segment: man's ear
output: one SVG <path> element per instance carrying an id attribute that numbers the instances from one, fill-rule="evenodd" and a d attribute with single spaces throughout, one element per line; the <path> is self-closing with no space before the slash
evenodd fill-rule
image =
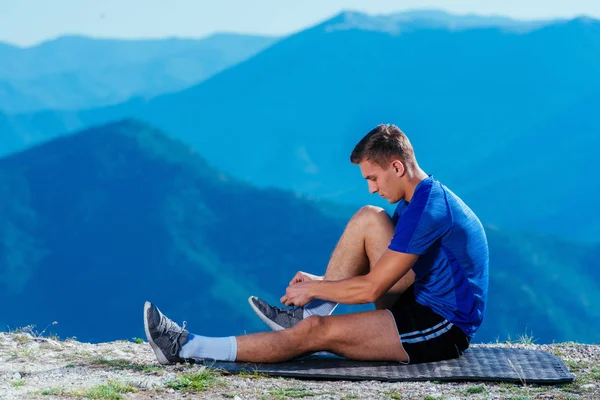
<path id="1" fill-rule="evenodd" d="M 392 169 L 393 167 L 395 171 L 398 177 L 403 176 L 405 172 L 405 168 L 403 163 L 399 160 L 394 160 L 392 163 Z"/>

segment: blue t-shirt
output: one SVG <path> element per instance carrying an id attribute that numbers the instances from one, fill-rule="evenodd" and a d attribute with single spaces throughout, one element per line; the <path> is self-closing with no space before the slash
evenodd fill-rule
<path id="1" fill-rule="evenodd" d="M 463 201 L 446 187 L 430 176 L 418 184 L 410 202 L 400 201 L 394 213 L 395 232 L 389 248 L 394 251 L 421 255 L 413 267 L 415 275 L 414 291 L 416 302 L 429 307 L 435 312 L 463 330 L 467 336 L 473 337 L 482 322 L 487 298 L 489 254 L 487 240 L 482 224 L 477 217 Z"/>

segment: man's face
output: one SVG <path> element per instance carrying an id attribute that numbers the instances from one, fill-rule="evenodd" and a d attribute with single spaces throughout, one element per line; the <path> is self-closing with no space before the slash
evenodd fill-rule
<path id="1" fill-rule="evenodd" d="M 385 169 L 376 164 L 371 162 L 368 160 L 364 160 L 359 165 L 362 174 L 368 183 L 368 188 L 370 193 L 377 193 L 391 203 L 397 203 L 402 197 L 401 182 L 395 169 L 391 164 Z"/>

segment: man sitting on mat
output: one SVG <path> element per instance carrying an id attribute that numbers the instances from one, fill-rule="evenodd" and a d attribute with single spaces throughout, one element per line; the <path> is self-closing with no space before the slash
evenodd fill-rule
<path id="1" fill-rule="evenodd" d="M 470 341 L 482 322 L 488 290 L 488 247 L 485 232 L 478 218 L 460 198 L 418 166 L 412 146 L 402 131 L 394 125 L 379 125 L 365 136 L 356 146 L 351 155 L 351 162 L 359 165 L 371 193 L 377 193 L 390 202 L 398 204 L 392 218 L 381 208 L 370 206 L 363 207 L 351 218 L 332 255 L 323 278 L 299 271 L 292 279 L 281 302 L 296 309 L 272 306 L 255 297 L 248 299 L 252 308 L 274 331 L 234 337 L 213 338 L 192 334 L 166 317 L 153 304 L 145 302 L 144 317 L 146 335 L 161 364 L 184 362 L 188 359 L 209 359 L 246 362 L 279 362 L 320 351 L 326 351 L 355 360 L 384 360 L 408 363 L 421 363 L 459 357 L 469 345 Z M 362 304 L 375 303 L 375 310 L 341 315 L 331 315 L 337 304 Z"/>

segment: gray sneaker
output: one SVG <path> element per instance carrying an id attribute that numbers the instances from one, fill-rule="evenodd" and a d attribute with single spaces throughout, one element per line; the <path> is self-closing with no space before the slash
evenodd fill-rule
<path id="1" fill-rule="evenodd" d="M 155 353 L 159 362 L 164 365 L 176 363 L 184 363 L 189 360 L 179 357 L 179 352 L 184 343 L 188 340 L 189 332 L 185 329 L 186 323 L 184 320 L 183 327 L 181 327 L 161 313 L 156 306 L 149 302 L 145 302 L 144 309 L 144 323 L 145 331 L 148 341 Z"/>
<path id="2" fill-rule="evenodd" d="M 255 312 L 272 330 L 277 331 L 290 328 L 295 325 L 303 319 L 303 308 L 298 308 L 294 309 L 277 307 L 270 305 L 264 301 L 252 295 L 248 300 L 250 305 Z"/>

